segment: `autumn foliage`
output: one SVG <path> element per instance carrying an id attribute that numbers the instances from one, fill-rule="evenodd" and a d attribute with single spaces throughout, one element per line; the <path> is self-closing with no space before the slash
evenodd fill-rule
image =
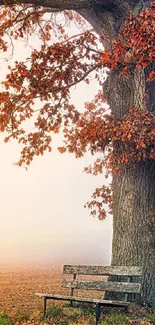
<path id="1" fill-rule="evenodd" d="M 64 134 L 64 145 L 58 149 L 62 153 L 67 150 L 72 153 L 78 158 L 83 156 L 88 150 L 93 155 L 100 154 L 93 165 L 85 168 L 86 172 L 96 175 L 105 171 L 109 173 L 117 173 L 125 166 L 130 166 L 140 161 L 155 159 L 155 117 L 153 112 L 147 109 L 136 107 L 130 107 L 127 113 L 121 119 L 116 118 L 109 110 L 105 109 L 105 98 L 100 90 L 93 102 L 85 104 L 85 110 L 82 114 L 70 103 L 70 88 L 82 81 L 89 83 L 91 73 L 98 81 L 100 70 L 106 67 L 110 70 L 119 69 L 122 76 L 127 79 L 130 69 L 146 69 L 152 65 L 155 58 L 154 43 L 155 27 L 154 23 L 155 13 L 155 6 L 153 2 L 149 8 L 143 11 L 136 17 L 131 13 L 117 40 L 114 40 L 111 52 L 98 50 L 99 42 L 103 42 L 91 31 L 82 31 L 74 37 L 68 38 L 62 25 L 53 18 L 58 14 L 51 13 L 51 17 L 47 19 L 47 14 L 43 8 L 26 5 L 18 5 L 10 7 L 3 6 L 0 13 L 0 17 L 2 22 L 0 30 L 0 49 L 7 52 L 9 46 L 5 39 L 6 32 L 12 40 L 27 37 L 37 31 L 42 42 L 40 49 L 34 49 L 30 57 L 24 62 L 15 62 L 14 66 L 9 68 L 9 72 L 2 84 L 4 89 L 0 94 L 0 126 L 1 132 L 7 132 L 6 142 L 13 138 L 24 145 L 18 165 L 30 164 L 35 155 L 43 154 L 46 150 L 51 151 L 52 132 L 57 133 L 61 130 Z M 109 204 L 111 210 L 111 196 L 112 188 L 103 186 L 94 192 L 92 201 L 87 204 L 93 215 L 97 214 L 100 219 L 105 218 L 104 204 Z M 64 20 L 66 24 L 75 19 L 81 28 L 83 28 L 83 21 L 78 15 L 71 12 L 64 12 Z M 24 127 L 24 122 L 33 118 L 35 131 L 28 133 Z M 154 82 L 155 73 L 152 68 L 148 74 L 147 83 Z M 57 32 L 58 42 L 51 42 L 51 37 Z M 42 107 L 36 110 L 37 99 Z M 119 150 L 112 150 L 116 144 Z"/>

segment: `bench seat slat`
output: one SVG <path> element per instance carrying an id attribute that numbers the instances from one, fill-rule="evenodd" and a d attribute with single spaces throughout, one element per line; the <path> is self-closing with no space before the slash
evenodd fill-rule
<path id="1" fill-rule="evenodd" d="M 118 282 L 106 281 L 108 282 L 100 281 L 89 281 L 79 280 L 81 281 L 75 280 L 67 280 L 63 279 L 62 283 L 62 287 L 65 288 L 71 288 L 85 290 L 91 290 L 108 291 L 115 292 L 134 293 L 140 293 L 141 284 L 139 283 L 134 283 Z"/>
<path id="2" fill-rule="evenodd" d="M 135 266 L 100 266 L 82 265 L 64 265 L 63 270 L 63 274 L 74 274 L 93 275 L 101 275 L 110 276 L 114 275 L 131 276 L 140 276 L 142 275 L 142 271 L 141 267 Z"/>
<path id="3" fill-rule="evenodd" d="M 37 296 L 46 298 L 47 299 L 60 300 L 69 301 L 84 302 L 107 305 L 120 306 L 128 306 L 128 303 L 123 301 L 109 300 L 99 299 L 85 298 L 73 296 L 67 296 L 54 294 L 42 293 L 36 293 Z"/>

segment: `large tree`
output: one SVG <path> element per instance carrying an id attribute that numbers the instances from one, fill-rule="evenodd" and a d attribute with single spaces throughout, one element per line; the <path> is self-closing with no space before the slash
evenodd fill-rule
<path id="1" fill-rule="evenodd" d="M 111 203 L 111 190 L 112 194 L 113 234 L 112 265 L 143 265 L 143 300 L 147 303 L 153 302 L 155 298 L 155 144 L 155 88 L 153 67 L 155 55 L 153 51 L 154 31 L 154 5 L 145 0 L 34 0 L 0 1 L 1 8 L 0 13 L 1 24 L 0 31 L 0 46 L 2 51 L 7 51 L 8 47 L 6 35 L 12 40 L 31 35 L 35 32 L 39 33 L 42 44 L 40 50 L 34 50 L 26 63 L 18 62 L 10 70 L 3 85 L 6 89 L 0 93 L 1 102 L 0 121 L 1 132 L 8 131 L 7 141 L 12 137 L 24 144 L 19 165 L 28 164 L 32 161 L 34 155 L 42 154 L 46 149 L 50 150 L 51 132 L 58 132 L 60 127 L 63 129 L 66 140 L 66 148 L 58 148 L 62 152 L 67 149 L 78 157 L 83 156 L 87 149 L 93 153 L 103 153 L 103 157 L 97 159 L 93 167 L 89 167 L 85 171 L 96 174 L 102 173 L 105 166 L 111 171 L 113 179 L 111 189 L 104 186 L 95 191 L 92 202 L 87 205 L 92 208 L 96 204 L 100 218 L 104 218 L 104 203 Z M 93 103 L 87 103 L 85 112 L 81 114 L 69 102 L 69 88 L 83 80 L 89 83 L 89 76 L 92 71 L 96 71 L 97 79 L 99 70 L 106 66 L 111 69 L 103 86 L 104 97 L 100 93 L 96 97 Z M 67 39 L 64 28 L 61 23 L 57 21 L 56 16 L 59 12 L 63 12 L 65 22 L 75 20 L 82 29 L 85 20 L 90 24 L 95 32 L 91 31 L 81 32 L 74 38 Z M 35 114 L 34 103 L 37 98 L 42 102 L 42 107 L 39 111 L 35 124 L 35 131 L 27 134 L 21 125 L 23 121 L 30 118 Z M 106 114 L 102 105 L 105 98 L 109 105 L 111 113 Z M 51 36 L 55 32 L 61 41 L 51 45 Z M 99 41 L 104 45 L 105 52 L 98 50 Z M 97 201 L 98 196 L 102 200 Z"/>

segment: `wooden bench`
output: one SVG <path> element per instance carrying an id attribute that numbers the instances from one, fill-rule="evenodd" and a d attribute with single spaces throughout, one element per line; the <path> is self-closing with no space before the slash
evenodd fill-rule
<path id="1" fill-rule="evenodd" d="M 101 266 L 79 265 L 63 265 L 63 275 L 72 274 L 73 276 L 71 280 L 63 278 L 62 283 L 62 288 L 70 288 L 70 295 L 65 295 L 42 293 L 36 293 L 37 296 L 44 298 L 44 317 L 46 314 L 46 307 L 48 299 L 58 300 L 74 302 L 81 302 L 92 303 L 96 305 L 96 323 L 97 325 L 100 317 L 100 306 L 104 305 L 111 306 L 124 307 L 127 311 L 129 306 L 128 297 L 129 294 L 140 294 L 141 288 L 141 284 L 138 282 L 132 282 L 134 277 L 138 277 L 142 276 L 142 271 L 140 267 L 134 266 Z M 74 294 L 74 289 L 85 290 L 96 290 L 103 291 L 103 299 L 98 299 L 76 296 Z M 104 300 L 104 292 L 113 292 L 124 293 L 124 300 L 120 301 L 116 300 Z M 125 276 L 126 282 L 107 281 L 107 279 L 103 280 L 96 280 L 100 276 L 107 276 L 105 277 L 114 276 Z M 78 275 L 89 276 L 95 276 L 95 280 L 82 280 L 77 278 Z"/>

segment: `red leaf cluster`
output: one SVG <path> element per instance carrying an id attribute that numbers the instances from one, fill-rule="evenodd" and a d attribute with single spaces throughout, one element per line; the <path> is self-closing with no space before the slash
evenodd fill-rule
<path id="1" fill-rule="evenodd" d="M 90 73 L 100 65 L 96 61 L 100 54 L 92 52 L 90 55 L 88 49 L 89 43 L 96 45 L 96 38 L 94 34 L 87 32 L 71 41 L 66 41 L 59 43 L 54 43 L 53 45 L 43 44 L 40 51 L 34 50 L 26 63 L 21 62 L 17 62 L 13 68 L 9 67 L 10 73 L 6 76 L 6 80 L 2 83 L 6 90 L 0 93 L 1 105 L 0 113 L 1 127 L 1 132 L 6 130 L 9 134 L 6 140 L 7 141 L 12 137 L 18 139 L 19 142 L 24 144 L 25 148 L 23 149 L 19 165 L 24 163 L 29 164 L 33 159 L 34 155 L 42 154 L 46 150 L 51 150 L 50 144 L 51 138 L 50 132 L 58 133 L 61 126 L 65 128 L 71 123 L 75 123 L 79 117 L 79 113 L 70 102 L 70 97 L 69 88 L 84 80 L 88 82 Z M 27 134 L 23 127 L 23 122 L 36 114 L 34 125 L 37 132 Z M 43 105 L 39 110 L 35 110 L 34 107 L 37 99 Z"/>
<path id="2" fill-rule="evenodd" d="M 104 220 L 105 219 L 107 215 L 112 213 L 112 186 L 111 184 L 108 186 L 103 185 L 102 187 L 96 189 L 93 194 L 92 197 L 92 201 L 86 203 L 85 207 L 87 206 L 91 211 L 90 215 L 91 214 L 93 216 L 98 216 L 99 221 L 100 220 Z M 107 207 L 108 205 L 108 209 Z"/>
<path id="3" fill-rule="evenodd" d="M 118 65 L 122 68 L 122 72 L 126 75 L 127 68 L 132 64 L 138 68 L 141 67 L 145 67 L 151 62 L 155 61 L 155 48 L 154 44 L 155 26 L 155 3 L 152 3 L 149 8 L 141 12 L 139 16 L 135 16 L 131 13 L 126 22 L 125 27 L 121 31 L 118 39 L 113 41 L 113 49 L 111 53 L 108 53 L 104 51 L 101 60 L 104 65 L 110 67 L 108 68 L 113 69 Z"/>

